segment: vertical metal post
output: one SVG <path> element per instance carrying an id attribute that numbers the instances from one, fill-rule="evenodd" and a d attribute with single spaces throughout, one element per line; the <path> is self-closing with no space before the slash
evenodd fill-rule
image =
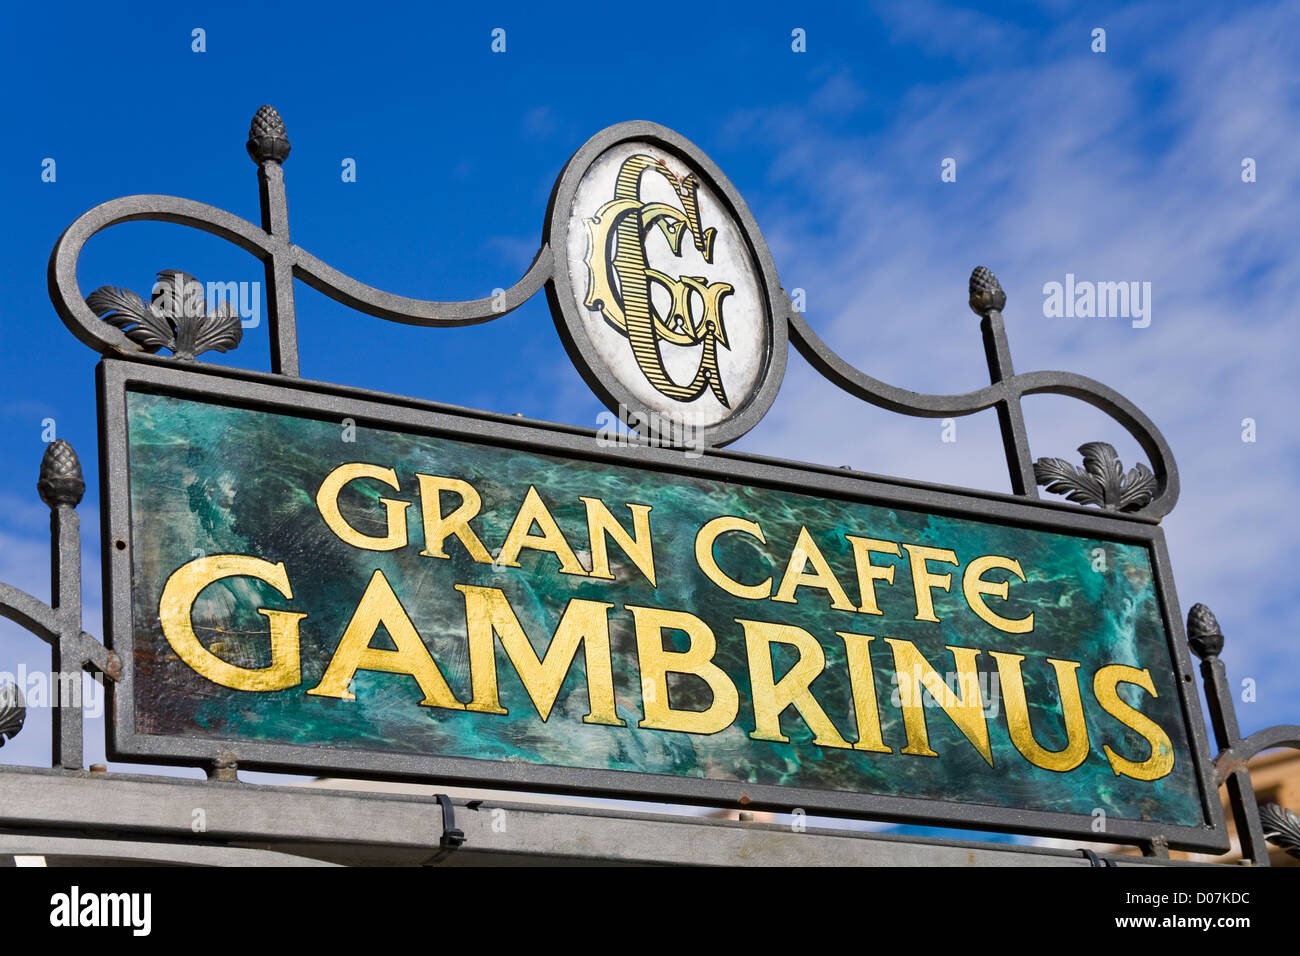
<path id="1" fill-rule="evenodd" d="M 41 498 L 51 508 L 51 607 L 54 613 L 56 635 L 52 643 L 52 682 L 50 696 L 53 706 L 52 762 L 63 769 L 83 769 L 83 732 L 81 691 L 82 673 L 85 663 L 82 641 L 81 570 L 79 516 L 74 509 L 84 495 L 85 486 L 78 458 L 71 445 L 61 439 L 49 443 L 43 458 L 37 487 Z"/>
<path id="2" fill-rule="evenodd" d="M 262 228 L 272 236 L 289 243 L 289 222 L 282 164 L 291 150 L 285 127 L 279 113 L 270 105 L 262 105 L 252 120 L 247 148 L 249 155 L 258 165 L 258 173 Z M 280 255 L 273 253 L 265 261 L 266 288 L 271 365 L 273 373 L 297 377 L 299 372 L 292 264 Z"/>
<path id="3" fill-rule="evenodd" d="M 1014 374 L 1002 313 L 1007 298 L 996 277 L 982 265 L 973 271 L 970 280 L 970 308 L 982 317 L 981 328 L 991 383 L 996 384 L 1011 379 Z M 1037 498 L 1037 487 L 1019 394 L 1014 394 L 1000 401 L 996 407 L 1013 494 Z"/>
<path id="4" fill-rule="evenodd" d="M 1227 680 L 1225 667 L 1219 657 L 1224 641 L 1217 619 L 1206 605 L 1196 603 L 1188 613 L 1188 643 L 1201 660 L 1201 670 L 1213 732 L 1220 751 L 1231 750 L 1241 744 L 1241 739 L 1231 689 Z M 1233 769 L 1222 781 L 1227 787 L 1230 806 L 1236 823 L 1243 856 L 1257 865 L 1269 866 L 1268 851 L 1249 770 L 1243 765 Z"/>

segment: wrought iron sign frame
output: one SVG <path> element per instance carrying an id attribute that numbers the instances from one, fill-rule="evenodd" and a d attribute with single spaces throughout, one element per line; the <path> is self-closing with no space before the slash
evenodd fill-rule
<path id="1" fill-rule="evenodd" d="M 75 272 L 85 242 L 101 230 L 130 221 L 172 222 L 195 228 L 231 242 L 264 261 L 272 373 L 299 378 L 294 279 L 357 311 L 404 324 L 433 327 L 456 327 L 487 322 L 512 312 L 545 286 L 553 303 L 568 285 L 555 257 L 563 252 L 545 240 L 524 276 L 497 296 L 460 302 L 417 300 L 388 293 L 355 280 L 290 242 L 288 209 L 282 164 L 290 152 L 287 134 L 277 111 L 264 105 L 254 118 L 247 149 L 258 166 L 262 228 L 218 208 L 186 199 L 156 195 L 128 196 L 97 205 L 68 226 L 53 248 L 47 274 L 54 309 L 79 341 L 100 353 L 134 356 L 158 351 L 160 342 L 124 329 L 120 312 L 97 312 L 82 293 Z M 990 409 L 997 411 L 1013 494 L 1036 498 L 1040 476 L 1032 459 L 1020 401 L 1027 394 L 1059 394 L 1083 401 L 1106 413 L 1131 434 L 1151 460 L 1152 493 L 1136 498 L 1124 511 L 1156 519 L 1172 511 L 1179 494 L 1177 467 L 1168 443 L 1148 417 L 1120 393 L 1090 378 L 1063 371 L 1014 372 L 1002 316 L 1006 297 L 995 277 L 981 266 L 971 276 L 969 307 L 979 315 L 991 384 L 963 394 L 929 395 L 891 386 L 853 367 L 825 344 L 783 291 L 771 304 L 774 336 L 789 340 L 826 379 L 857 398 L 887 410 L 918 417 L 961 417 Z M 732 186 L 702 151 L 670 130 L 652 123 L 632 122 L 609 128 L 585 143 L 560 175 L 546 214 L 547 237 L 564 211 L 556 197 L 570 197 L 584 166 L 610 145 L 637 137 L 660 141 L 704 171 L 721 189 L 758 259 L 769 296 L 776 272 L 754 220 Z M 751 401 L 743 423 L 751 427 L 770 403 L 784 371 L 784 358 L 776 348 L 757 398 Z M 557 328 L 587 379 L 601 371 L 601 363 L 575 340 L 568 310 L 554 309 Z M 625 394 L 610 380 L 596 382 L 597 394 L 615 411 Z M 741 429 L 730 428 L 705 434 L 706 444 L 716 448 L 740 437 Z M 223 352 L 238 345 L 238 332 L 224 340 L 216 336 L 211 347 Z M 669 444 L 673 433 L 656 433 L 652 423 L 644 429 Z"/>
<path id="2" fill-rule="evenodd" d="M 1109 820 L 1105 839 L 1140 844 L 1148 854 L 1162 855 L 1167 845 L 1222 853 L 1228 844 L 1216 788 L 1226 783 L 1246 855 L 1266 864 L 1265 836 L 1243 761 L 1266 747 L 1300 747 L 1300 726 L 1275 727 L 1241 740 L 1218 653 L 1223 641 L 1212 615 L 1198 604 L 1189 619 L 1192 648 L 1199 656 L 1220 755 L 1211 761 L 1159 519 L 1175 506 L 1180 485 L 1172 452 L 1152 422 L 1130 401 L 1102 383 L 1064 371 L 1014 372 L 1002 317 L 1006 294 L 987 268 L 971 274 L 968 304 L 979 318 L 990 384 L 959 395 L 925 395 L 891 386 L 853 367 L 825 344 L 786 295 L 757 225 L 734 186 L 696 146 L 674 132 L 647 122 L 624 123 L 599 133 L 579 149 L 558 178 L 546 211 L 541 247 L 522 278 L 497 296 L 464 302 L 424 301 L 384 292 L 345 275 L 291 242 L 283 166 L 291 147 L 278 112 L 266 105 L 254 117 L 246 149 L 258 168 L 261 226 L 209 205 L 170 196 L 144 195 L 113 199 L 79 216 L 57 240 L 49 260 L 48 285 L 55 310 L 77 339 L 99 353 L 101 483 L 109 648 L 81 629 L 78 504 L 84 488 L 75 454 L 65 441 L 52 443 L 42 464 L 40 493 L 51 509 L 53 598 L 50 606 L 0 583 L 0 613 L 52 644 L 55 668 L 92 671 L 111 690 L 116 718 L 109 727 L 113 755 L 207 766 L 214 775 L 230 780 L 237 765 L 295 772 L 309 766 L 363 776 L 410 776 L 475 784 L 787 809 L 793 805 L 833 814 L 1094 839 L 1091 816 L 635 773 L 545 767 L 455 758 L 400 758 L 333 748 L 312 748 L 314 760 L 301 760 L 302 748 L 261 743 L 145 737 L 134 727 L 129 537 L 124 397 L 128 388 L 197 395 L 209 400 L 375 423 L 665 471 L 817 492 L 854 501 L 900 502 L 922 509 L 1139 543 L 1150 555 L 1205 815 L 1205 827 L 1181 827 L 1135 820 Z M 412 326 L 451 327 L 487 322 L 506 314 L 545 288 L 560 336 L 583 376 L 609 407 L 635 408 L 629 392 L 585 340 L 564 255 L 569 208 L 584 172 L 611 146 L 631 141 L 651 143 L 684 162 L 712 193 L 743 236 L 757 269 L 772 346 L 758 381 L 732 418 L 705 431 L 706 452 L 697 460 L 651 444 L 599 447 L 593 432 L 300 379 L 293 280 L 297 280 L 357 311 Z M 911 417 L 958 417 L 989 409 L 997 411 L 1012 495 L 962 489 L 720 451 L 763 417 L 780 386 L 790 343 L 828 380 L 864 402 Z M 118 223 L 141 220 L 184 224 L 233 243 L 264 262 L 271 355 L 270 373 L 193 364 L 205 350 L 226 351 L 239 345 L 238 320 L 221 314 L 176 314 L 188 276 L 172 271 L 176 299 L 150 302 L 110 286 L 84 296 L 75 272 L 89 237 Z M 1109 445 L 1083 445 L 1084 470 L 1058 459 L 1032 459 L 1020 399 L 1031 394 L 1067 395 L 1100 409 L 1133 435 L 1151 462 L 1125 474 Z M 59 707 L 54 717 L 54 762 L 69 771 L 82 769 L 81 711 Z M 22 706 L 0 697 L 0 743 L 21 728 Z M 1070 499 L 1039 499 L 1038 484 Z"/>
<path id="3" fill-rule="evenodd" d="M 639 445 L 601 447 L 596 432 L 397 398 L 378 393 L 211 367 L 180 368 L 164 359 L 127 362 L 106 358 L 99 366 L 101 472 L 106 490 L 104 540 L 111 543 L 105 568 L 106 632 L 116 653 L 128 662 L 134 658 L 129 470 L 125 394 L 132 389 L 336 422 L 349 418 L 362 427 L 391 428 L 566 457 L 640 466 L 660 473 L 688 475 L 986 520 L 1137 544 L 1148 550 L 1176 674 L 1181 716 L 1188 735 L 1206 827 L 1185 827 L 1128 819 L 1108 819 L 1107 837 L 1141 843 L 1163 838 L 1174 847 L 1223 852 L 1227 847 L 1199 706 L 1192 692 L 1193 670 L 1177 612 L 1168 556 L 1158 526 L 1096 512 L 1078 515 L 1061 506 L 990 494 L 980 497 L 938 485 L 900 484 L 834 468 L 800 465 L 718 449 L 695 459 L 671 450 Z M 221 763 L 292 773 L 305 767 L 379 778 L 408 777 L 460 784 L 747 807 L 782 812 L 796 805 L 808 812 L 876 817 L 934 825 L 1003 829 L 1084 839 L 1095 836 L 1092 816 L 720 780 L 453 757 L 396 755 L 343 747 L 314 747 L 201 737 L 147 735 L 136 732 L 134 669 L 128 666 L 112 688 L 111 758 L 210 764 Z"/>

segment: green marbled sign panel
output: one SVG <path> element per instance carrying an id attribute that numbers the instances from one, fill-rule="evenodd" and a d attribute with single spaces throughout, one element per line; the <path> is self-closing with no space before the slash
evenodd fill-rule
<path id="1" fill-rule="evenodd" d="M 1143 546 L 621 466 L 128 390 L 135 733 L 588 768 L 915 798 L 1201 826 L 1204 816 L 1149 551 Z M 463 585 L 501 589 L 539 657 L 544 655 L 561 614 L 572 599 L 607 602 L 616 708 L 627 727 L 583 723 L 589 707 L 584 655 L 579 651 L 545 722 L 499 643 L 496 652 L 502 715 L 424 706 L 415 677 L 361 669 L 350 683 L 355 700 L 313 695 L 376 569 L 387 579 L 457 700 L 471 701 L 471 679 Z M 609 547 L 614 580 L 562 573 L 556 554 L 524 549 L 517 568 L 475 562 L 455 538 L 448 539 L 446 560 L 425 556 L 417 473 L 469 481 L 483 499 L 472 529 L 495 556 L 533 486 L 585 568 L 592 567 L 584 496 L 599 498 L 630 532 L 629 502 L 649 505 L 657 586 L 652 586 L 617 544 Z M 815 744 L 807 721 L 793 705 L 779 719 L 788 741 L 756 740 L 749 659 L 741 619 L 792 625 L 811 634 L 824 650 L 825 666 L 809 690 L 847 743 L 859 739 L 843 632 L 868 635 L 881 736 L 889 754 Z M 740 702 L 734 723 L 712 735 L 646 729 L 631 605 L 684 611 L 704 621 L 717 638 L 715 662 L 736 686 Z M 908 555 L 874 554 L 875 564 L 894 567 L 893 583 L 876 582 L 880 615 L 833 608 L 826 587 L 801 586 L 795 603 L 737 598 L 710 580 L 695 561 L 695 535 L 706 522 L 724 514 L 760 523 L 766 543 L 736 532 L 717 539 L 716 563 L 738 582 L 780 584 L 801 529 L 806 529 L 855 606 L 863 600 L 847 535 L 953 550 L 960 564 L 929 563 L 935 573 L 952 572 L 951 588 L 929 587 L 938 623 L 921 620 Z M 194 632 L 211 655 L 243 668 L 264 668 L 270 660 L 266 608 L 300 612 L 300 684 L 278 691 L 237 691 L 201 676 L 178 656 L 160 624 L 159 600 L 169 576 L 199 556 L 248 555 L 286 566 L 293 599 L 251 577 L 229 577 L 206 586 L 191 609 Z M 888 638 L 911 643 L 941 675 L 956 671 L 953 647 L 977 649 L 978 685 L 992 763 L 931 697 L 922 710 L 933 756 L 912 752 Z M 1023 680 L 1033 738 L 1047 752 L 1067 748 L 1061 693 L 1049 658 L 1076 662 L 1088 743 L 1084 760 L 1066 773 L 1033 765 L 1009 734 L 1003 690 L 993 652 L 1023 655 Z M 369 478 L 349 483 L 338 498 L 342 515 L 359 533 L 385 535 L 385 498 L 405 501 L 407 547 L 377 552 L 347 545 L 325 524 L 315 498 L 327 474 L 348 461 L 394 469 L 399 490 Z M 1123 682 L 1118 695 L 1166 734 L 1173 766 L 1149 781 L 1115 772 L 1110 754 L 1140 764 L 1153 757 L 1152 735 L 1104 708 L 1094 691 L 1093 675 L 1112 664 L 1146 670 L 1156 694 Z M 1008 633 L 977 617 L 962 589 L 962 570 L 980 554 L 1018 559 L 1026 579 L 993 570 L 984 579 L 1009 582 L 1008 597 L 986 596 L 988 607 L 1009 620 L 1035 615 L 1032 633 Z M 675 674 L 666 689 L 672 708 L 703 711 L 713 696 L 700 678 Z M 771 645 L 778 679 L 797 661 L 793 645 Z M 687 650 L 685 633 L 666 631 L 668 647 Z M 380 626 L 371 646 L 392 649 L 391 636 Z"/>

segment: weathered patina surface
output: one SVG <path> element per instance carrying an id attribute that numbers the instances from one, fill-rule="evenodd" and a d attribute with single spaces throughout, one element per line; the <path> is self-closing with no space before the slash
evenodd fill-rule
<path id="1" fill-rule="evenodd" d="M 1203 818 L 1149 551 L 1143 546 L 627 467 L 138 392 L 128 392 L 137 732 L 653 773 L 1088 814 L 1198 826 Z M 583 722 L 590 710 L 585 654 L 579 651 L 545 722 L 499 644 L 495 653 L 502 715 L 424 705 L 415 677 L 359 668 L 350 684 L 355 701 L 313 694 L 376 571 L 382 572 L 459 703 L 472 700 L 465 588 L 500 589 L 540 659 L 571 600 L 607 602 L 615 702 L 624 727 Z M 624 528 L 632 530 L 630 503 L 649 505 L 656 587 L 616 543 L 608 546 L 612 581 L 562 571 L 562 559 L 549 551 L 524 548 L 515 567 L 477 562 L 455 536 L 445 540 L 447 559 L 425 556 L 417 473 L 466 480 L 483 498 L 472 528 L 494 557 L 533 487 L 583 567 L 592 569 L 585 497 L 600 499 Z M 816 744 L 805 714 L 786 707 L 779 726 L 790 742 L 757 739 L 746 636 L 740 620 L 792 625 L 816 637 L 826 664 L 809 689 L 847 745 L 859 739 L 844 633 L 867 635 L 884 752 Z M 739 692 L 738 714 L 725 729 L 710 734 L 639 728 L 645 705 L 631 605 L 685 612 L 705 622 L 718 640 L 714 660 Z M 276 691 L 238 691 L 203 677 L 178 657 L 162 630 L 158 602 L 169 577 L 196 558 L 220 554 L 247 555 L 285 566 L 293 599 L 253 577 L 227 577 L 206 587 L 192 607 L 195 634 L 213 655 L 245 669 L 268 666 L 267 608 L 306 613 L 300 623 L 301 683 Z M 992 765 L 938 705 L 923 708 L 932 756 L 918 754 L 905 725 L 891 641 L 910 642 L 941 675 L 957 670 L 954 648 L 973 648 Z M 1035 767 L 1016 749 L 1008 732 L 1004 690 L 992 652 L 1020 655 L 1031 729 L 1044 751 L 1067 748 L 1060 688 L 1050 658 L 1075 662 L 1089 742 L 1085 759 L 1067 773 Z M 804 527 L 853 606 L 839 610 L 829 583 L 799 586 L 794 603 L 734 596 L 710 580 L 696 560 L 696 534 L 710 520 L 727 514 L 758 522 L 766 542 L 739 532 L 717 536 L 712 555 L 730 578 L 777 593 Z M 848 535 L 954 551 L 960 566 L 930 560 L 928 571 L 952 574 L 951 588 L 927 587 L 938 622 L 921 620 L 908 553 L 872 555 L 875 566 L 894 566 L 894 583 L 874 582 L 880 615 L 866 613 Z M 1122 682 L 1118 694 L 1167 733 L 1173 767 L 1150 781 L 1116 773 L 1103 747 L 1136 763 L 1153 757 L 1151 741 L 1101 706 L 1092 686 L 1097 671 L 1116 664 L 1148 671 L 1156 695 Z M 349 461 L 393 469 L 399 489 L 372 479 L 352 480 L 338 495 L 340 514 L 359 532 L 381 539 L 389 528 L 382 498 L 404 502 L 406 546 L 382 552 L 346 545 L 322 518 L 316 497 L 327 475 Z M 962 588 L 962 568 L 977 555 L 1009 555 L 1025 575 L 988 573 L 986 582 L 1009 581 L 1009 597 L 985 596 L 988 606 L 1008 621 L 1034 615 L 1033 631 L 1009 634 L 974 614 Z M 666 694 L 678 711 L 705 711 L 714 695 L 699 676 L 669 674 Z M 772 643 L 773 674 L 778 680 L 800 657 L 794 645 Z M 687 650 L 687 634 L 665 630 L 668 649 Z M 382 625 L 370 646 L 395 648 Z"/>

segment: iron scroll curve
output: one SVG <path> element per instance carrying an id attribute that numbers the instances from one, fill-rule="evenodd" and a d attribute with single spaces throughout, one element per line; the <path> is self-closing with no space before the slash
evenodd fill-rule
<path id="1" fill-rule="evenodd" d="M 197 229 L 232 243 L 264 262 L 272 373 L 299 376 L 293 280 L 300 280 L 315 290 L 356 311 L 404 324 L 432 327 L 452 327 L 484 323 L 513 311 L 545 286 L 562 339 L 568 324 L 556 304 L 557 254 L 549 240 L 553 209 L 548 207 L 543 241 L 525 274 L 511 286 L 487 298 L 464 301 L 420 300 L 388 293 L 347 276 L 291 242 L 282 165 L 290 150 L 279 113 L 264 105 L 253 119 L 247 150 L 258 167 L 262 227 L 211 205 L 166 195 L 135 195 L 112 200 L 94 207 L 72 222 L 56 242 L 50 256 L 47 277 L 51 300 L 62 321 L 79 341 L 97 352 L 133 358 L 149 351 L 102 318 L 87 304 L 76 277 L 76 267 L 86 242 L 100 231 L 127 221 L 169 222 Z M 917 417 L 958 417 L 989 409 L 997 410 L 1013 493 L 1033 499 L 1042 480 L 1032 458 L 1021 409 L 1022 396 L 1054 393 L 1077 399 L 1102 410 L 1133 436 L 1150 460 L 1155 487 L 1146 503 L 1128 505 L 1121 516 L 1156 521 L 1173 509 L 1180 490 L 1173 453 L 1152 421 L 1120 393 L 1090 378 L 1063 371 L 1013 372 L 1001 311 L 1006 298 L 992 273 L 978 268 L 971 278 L 971 307 L 980 317 L 991 385 L 954 396 L 923 394 L 889 385 L 855 368 L 826 345 L 781 288 L 756 224 L 720 171 L 704 160 L 713 181 L 722 184 L 758 256 L 771 311 L 774 347 L 756 396 L 740 417 L 742 427 L 706 432 L 703 443 L 713 448 L 734 440 L 762 417 L 774 398 L 784 370 L 787 340 L 828 380 L 855 397 L 886 410 Z M 697 164 L 703 157 L 686 140 L 654 124 L 638 123 L 614 126 L 596 135 L 574 156 L 635 129 L 685 144 L 686 153 Z M 620 397 L 602 381 L 592 385 L 604 401 Z M 550 206 L 570 175 L 573 159 L 559 175 Z M 594 379 L 580 362 L 585 378 Z"/>
<path id="2" fill-rule="evenodd" d="M 916 417 L 936 418 L 961 417 L 985 410 L 1011 406 L 1018 409 L 1023 395 L 1054 394 L 1078 399 L 1100 410 L 1120 424 L 1138 443 L 1149 458 L 1156 483 L 1156 491 L 1147 504 L 1126 514 L 1159 519 L 1171 511 L 1178 500 L 1180 485 L 1173 451 L 1155 425 L 1137 406 L 1115 390 L 1091 378 L 1064 371 L 1039 371 L 1014 374 L 984 387 L 963 394 L 940 395 L 920 393 L 892 386 L 859 371 L 834 352 L 815 332 L 804 317 L 791 307 L 788 317 L 791 343 L 820 374 L 844 391 L 879 408 Z M 1003 423 L 1003 438 L 1014 484 L 1027 467 L 1034 483 L 1049 484 L 1035 474 L 1026 438 L 1011 433 Z M 1032 495 L 1032 485 L 1016 488 L 1016 494 Z"/>
<path id="3" fill-rule="evenodd" d="M 292 243 L 224 210 L 194 201 L 166 195 L 134 195 L 104 202 L 78 217 L 57 240 L 49 261 L 48 282 L 51 299 L 60 318 L 79 341 L 95 351 L 128 357 L 145 351 L 122 332 L 101 320 L 86 303 L 76 278 L 76 264 L 87 241 L 97 233 L 112 226 L 133 221 L 168 222 L 194 228 L 226 240 L 267 263 L 291 267 L 294 278 L 356 311 L 403 324 L 432 327 L 456 327 L 485 323 L 515 310 L 541 288 L 551 272 L 550 249 L 542 246 L 524 275 L 503 293 L 476 300 L 446 302 L 415 299 L 389 293 L 353 279 Z"/>

